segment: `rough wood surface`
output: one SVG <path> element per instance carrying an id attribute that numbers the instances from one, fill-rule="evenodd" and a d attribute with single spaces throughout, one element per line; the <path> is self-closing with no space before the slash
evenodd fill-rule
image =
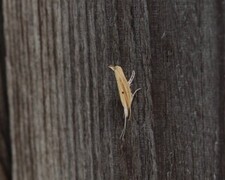
<path id="1" fill-rule="evenodd" d="M 183 0 L 181 1 L 172 3 L 168 1 L 152 1 L 149 5 L 150 18 L 151 26 L 151 42 L 152 66 L 153 86 L 152 91 L 154 115 L 154 133 L 156 147 L 158 176 L 159 179 L 191 179 L 225 179 L 224 152 L 224 89 L 224 79 L 225 75 L 224 68 L 224 7 L 221 0 L 213 2 L 208 0 L 198 2 L 193 0 Z"/>
<path id="2" fill-rule="evenodd" d="M 11 156 L 10 139 L 9 122 L 7 96 L 6 74 L 5 55 L 5 45 L 4 41 L 3 24 L 3 23 L 2 0 L 0 0 L 0 45 L 1 43 L 0 52 L 0 179 L 3 180 L 9 180 L 11 177 Z"/>
<path id="3" fill-rule="evenodd" d="M 0 179 L 3 180 L 9 180 L 11 176 L 11 157 L 10 140 L 9 121 L 7 104 L 6 85 L 5 71 L 4 67 L 5 67 L 3 59 L 4 59 L 4 54 L 2 50 L 0 50 L 0 96 Z M 2 42 L 1 39 L 3 37 L 0 37 L 0 42 Z"/>
<path id="4" fill-rule="evenodd" d="M 224 147 L 225 136 L 224 129 L 224 7 L 221 0 L 215 1 L 205 0 L 201 1 L 189 0 L 174 1 L 156 0 L 141 0 L 137 1 L 125 0 L 31 0 L 4 0 L 4 24 L 6 47 L 7 86 L 9 101 L 10 126 L 12 150 L 12 175 L 15 180 L 31 180 L 94 179 L 130 179 L 151 180 L 172 179 L 223 179 L 225 166 Z M 143 88 L 137 95 L 132 105 L 132 121 L 128 122 L 127 132 L 123 143 L 119 138 L 123 125 L 123 111 L 119 98 L 113 73 L 107 68 L 111 64 L 118 64 L 122 66 L 128 78 L 134 68 L 136 75 L 132 88 Z"/>

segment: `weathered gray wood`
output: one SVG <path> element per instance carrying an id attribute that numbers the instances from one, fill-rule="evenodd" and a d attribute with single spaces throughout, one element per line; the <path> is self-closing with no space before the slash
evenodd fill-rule
<path id="1" fill-rule="evenodd" d="M 40 0 L 4 0 L 4 22 L 6 46 L 7 88 L 8 92 L 12 151 L 12 174 L 14 179 L 22 180 L 49 179 L 59 180 L 64 179 L 172 179 L 223 179 L 224 175 L 224 106 L 224 10 L 221 2 L 206 0 L 199 2 L 192 0 L 173 1 L 143 0 L 136 1 L 126 0 L 52 0 L 48 1 Z M 118 94 L 114 76 L 107 66 L 111 64 L 118 64 L 123 67 L 126 75 L 130 76 L 132 70 L 136 70 L 136 76 L 131 89 L 142 88 L 135 98 L 132 108 L 132 121 L 129 121 L 124 143 L 119 138 L 123 125 L 123 111 Z"/>
<path id="2" fill-rule="evenodd" d="M 4 2 L 5 24 L 7 51 L 7 69 L 12 141 L 13 171 L 13 178 L 22 180 L 31 179 L 122 179 L 156 179 L 157 175 L 156 168 L 153 132 L 151 127 L 152 115 L 150 82 L 151 76 L 149 69 L 150 63 L 149 25 L 146 2 L 142 1 L 134 3 L 130 1 L 123 2 L 107 1 L 53 1 L 25 1 L 11 0 Z M 108 68 L 109 64 L 121 64 L 125 70 L 126 74 L 130 74 L 133 68 L 138 72 L 133 86 L 142 87 L 143 91 L 137 95 L 133 105 L 133 120 L 129 122 L 125 142 L 121 142 L 119 136 L 123 127 L 123 111 L 119 99 L 114 76 Z"/>
<path id="3" fill-rule="evenodd" d="M 154 130 L 157 159 L 158 179 L 225 179 L 224 168 L 224 134 L 224 73 L 224 6 L 221 1 L 214 1 L 206 0 L 202 1 L 188 0 L 180 1 L 149 1 L 150 24 L 152 63 L 153 88 Z"/>
<path id="4" fill-rule="evenodd" d="M 2 5 L 2 1 L 0 0 L 0 45 L 1 43 L 0 52 L 0 179 L 3 180 L 9 180 L 11 177 L 11 158 L 10 139 L 9 122 L 8 109 L 7 96 L 6 75 L 5 56 L 5 52 L 3 28 L 3 18 Z"/>
<path id="5" fill-rule="evenodd" d="M 9 123 L 9 119 L 8 115 L 7 106 L 6 86 L 6 81 L 4 67 L 4 61 L 2 61 L 4 57 L 3 49 L 1 50 L 0 51 L 0 97 L 0 179 L 2 180 L 6 180 L 10 179 L 11 175 L 11 157 L 10 140 Z M 2 37 L 0 37 L 0 42 L 4 42 L 2 41 Z M 0 32 L 0 36 L 2 35 Z"/>

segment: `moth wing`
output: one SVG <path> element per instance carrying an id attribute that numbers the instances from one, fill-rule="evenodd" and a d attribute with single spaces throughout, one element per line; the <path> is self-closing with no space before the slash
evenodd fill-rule
<path id="1" fill-rule="evenodd" d="M 120 97 L 121 102 L 124 108 L 127 108 L 129 110 L 131 106 L 132 99 L 132 95 L 131 91 L 130 86 L 125 76 L 121 67 L 117 66 L 116 65 L 115 74 L 117 83 Z"/>

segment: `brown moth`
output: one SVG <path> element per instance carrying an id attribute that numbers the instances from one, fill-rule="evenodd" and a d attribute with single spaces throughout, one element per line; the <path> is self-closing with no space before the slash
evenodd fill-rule
<path id="1" fill-rule="evenodd" d="M 119 92 L 121 102 L 124 109 L 124 127 L 120 136 L 121 139 L 124 139 L 124 137 L 126 129 L 126 123 L 127 119 L 130 119 L 131 115 L 131 107 L 134 96 L 136 93 L 136 92 L 140 90 L 142 88 L 138 88 L 132 95 L 131 89 L 130 87 L 133 80 L 135 76 L 135 71 L 132 71 L 132 73 L 131 77 L 128 82 L 124 74 L 123 69 L 119 66 L 114 66 L 110 65 L 109 68 L 113 70 L 115 74 L 116 82 L 117 80 L 117 85 Z"/>

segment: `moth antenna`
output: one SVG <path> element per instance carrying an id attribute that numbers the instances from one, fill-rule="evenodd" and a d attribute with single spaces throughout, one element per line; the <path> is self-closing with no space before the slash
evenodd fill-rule
<path id="1" fill-rule="evenodd" d="M 124 109 L 124 126 L 122 132 L 120 136 L 120 139 L 124 140 L 124 139 L 126 128 L 127 119 L 129 115 L 129 109 L 125 108 Z"/>
<path id="2" fill-rule="evenodd" d="M 124 142 L 125 131 L 126 133 L 126 126 L 127 118 L 125 117 L 124 123 L 124 127 L 120 136 L 120 140 L 121 138 Z"/>
<path id="3" fill-rule="evenodd" d="M 129 84 L 130 86 L 133 81 L 135 76 L 135 71 L 133 70 L 130 78 L 128 82 Z"/>
<path id="4" fill-rule="evenodd" d="M 131 108 L 130 106 L 129 112 L 128 121 L 131 119 Z"/>

